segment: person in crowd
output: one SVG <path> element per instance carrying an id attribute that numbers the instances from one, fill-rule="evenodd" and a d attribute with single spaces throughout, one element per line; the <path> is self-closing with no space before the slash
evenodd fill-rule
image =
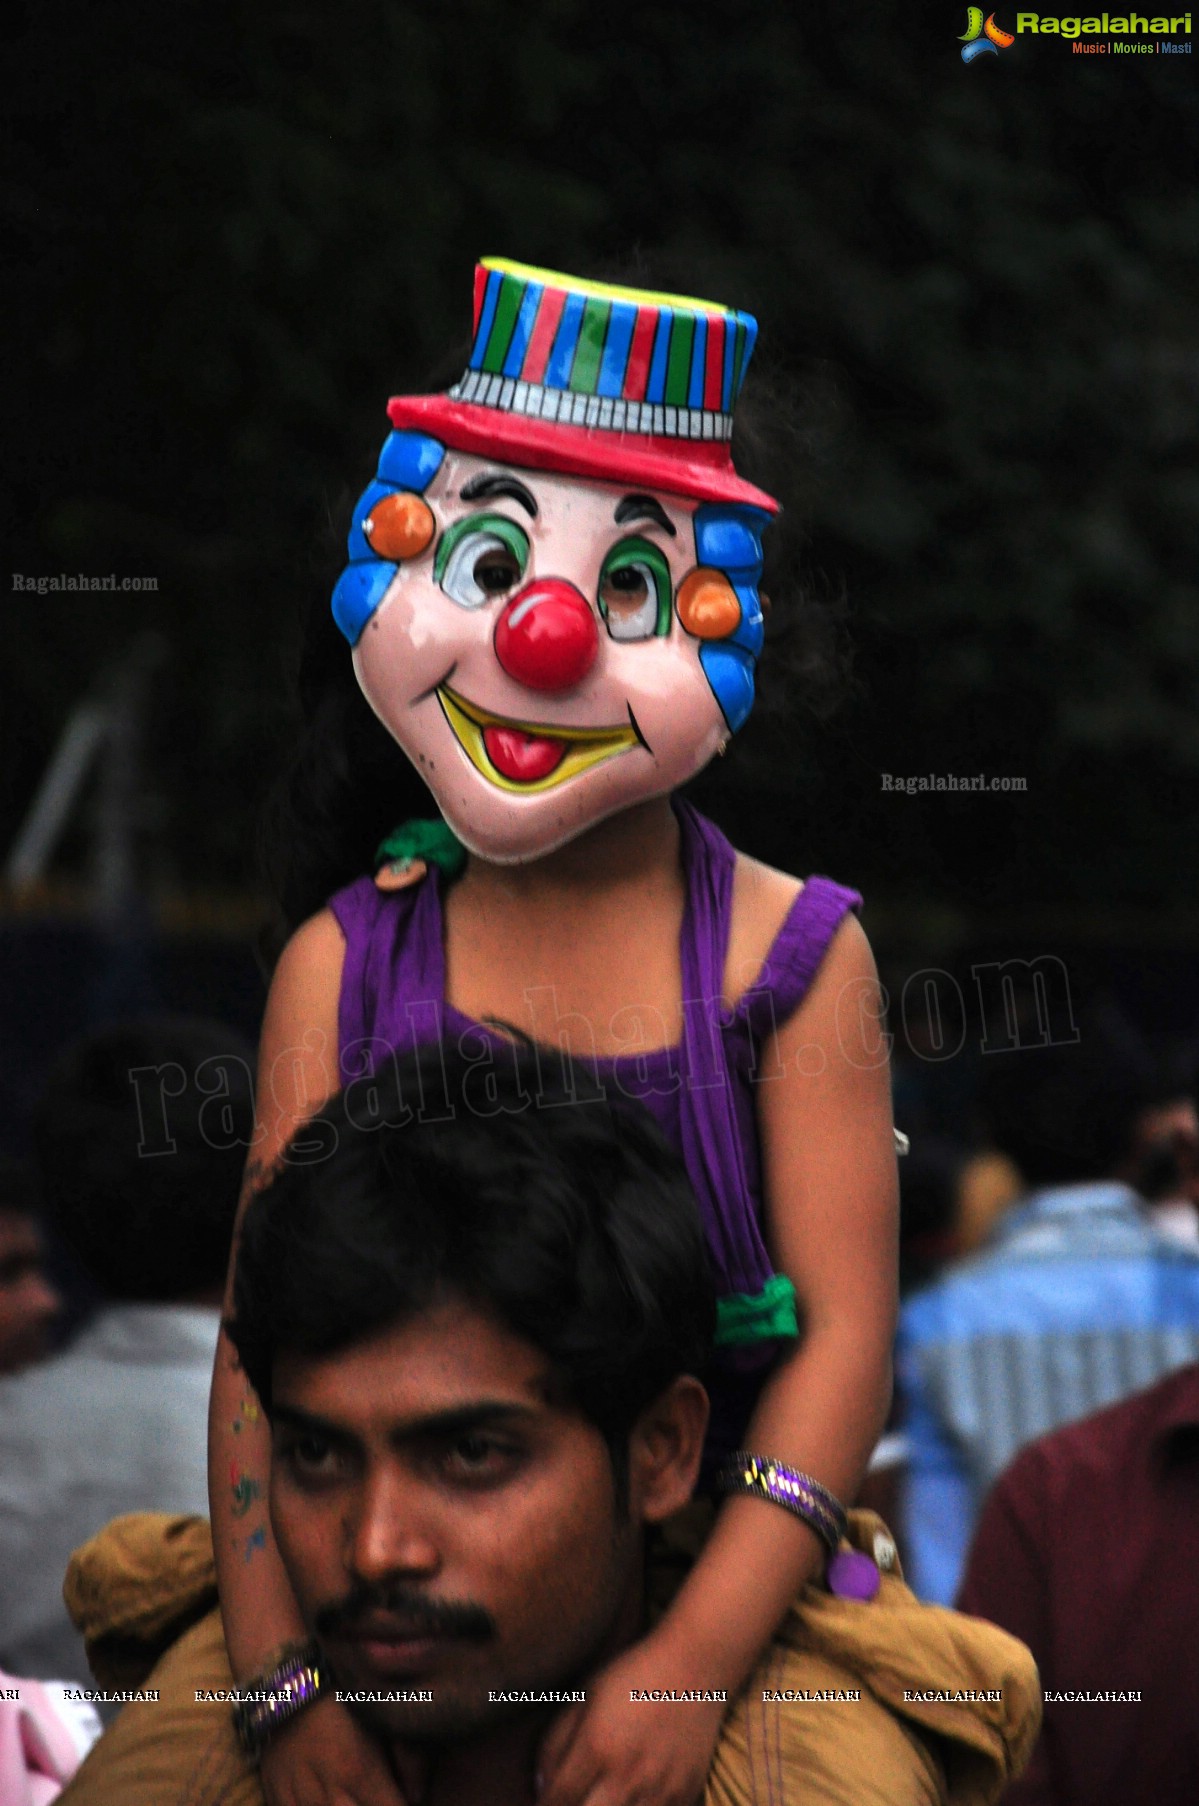
<path id="1" fill-rule="evenodd" d="M 919 1138 L 899 1165 L 900 1209 L 899 1274 L 901 1298 L 932 1278 L 958 1251 L 957 1216 L 960 1184 L 967 1157 L 965 1151 L 942 1137 Z"/>
<path id="2" fill-rule="evenodd" d="M 1026 1772 L 1004 1797 L 1004 1806 L 1123 1806 L 1132 1801 L 1174 1802 L 1199 1798 L 1199 1651 L 1199 1570 L 1191 1557 L 1199 1514 L 1199 1364 L 1190 1363 L 1150 1388 L 1029 1444 L 1000 1476 L 984 1502 L 959 1596 L 959 1606 L 1004 1627 L 1030 1645 L 1040 1667 L 1045 1706 L 1042 1734 Z"/>
<path id="3" fill-rule="evenodd" d="M 12 1373 L 45 1357 L 61 1307 L 59 1294 L 47 1269 L 36 1181 L 29 1166 L 7 1157 L 0 1160 L 0 1376 Z"/>
<path id="4" fill-rule="evenodd" d="M 1022 1180 L 1012 1161 L 991 1148 L 979 1148 L 964 1159 L 958 1180 L 955 1204 L 953 1237 L 957 1257 L 973 1252 L 990 1238 L 1003 1214 L 1019 1197 L 1023 1189 Z"/>
<path id="5" fill-rule="evenodd" d="M 71 1698 L 75 1690 L 64 1684 L 34 1681 L 10 1675 L 0 1668 L 0 1799 L 4 1806 L 51 1806 L 101 1732 L 101 1724 L 93 1705 Z"/>
<path id="6" fill-rule="evenodd" d="M 877 1032 L 878 980 L 851 890 L 819 875 L 802 882 L 741 855 L 681 792 L 732 740 L 752 709 L 766 623 L 760 586 L 769 567 L 773 625 L 793 614 L 796 579 L 776 499 L 733 462 L 733 419 L 758 328 L 739 308 L 487 259 L 476 268 L 470 366 L 447 393 L 393 396 L 377 474 L 358 502 L 331 613 L 304 656 L 305 732 L 281 829 L 280 895 L 290 936 L 276 968 L 264 1023 L 263 1062 L 281 1078 L 261 1117 L 266 1165 L 320 1100 L 398 1047 L 435 1041 L 447 1021 L 485 1045 L 505 1022 L 542 1044 L 546 1063 L 572 1052 L 653 1110 L 687 1163 L 720 1277 L 721 1332 L 704 1469 L 729 1495 L 684 1588 L 648 1637 L 660 1676 L 689 1668 L 700 1645 L 732 1689 L 744 1683 L 800 1589 L 819 1572 L 887 1413 L 896 1293 L 896 1171 L 885 1043 Z M 211 1505 L 223 1605 L 235 1672 L 249 1674 L 300 1622 L 263 1515 L 264 1556 L 247 1567 L 228 1474 L 233 1454 L 266 1497 L 270 1452 L 265 1433 L 234 1431 L 241 1380 L 222 1344 L 213 1382 Z M 677 1790 L 698 1789 L 718 1725 L 630 1716 L 619 1662 L 590 1699 L 575 1753 L 601 1762 L 619 1799 L 622 1768 L 667 1759 Z M 273 1806 L 285 1806 L 310 1770 L 333 1795 L 371 1754 L 345 1713 L 316 1746 L 302 1728 L 265 1774 Z M 757 457 L 762 482 L 787 479 L 786 418 L 781 401 L 758 416 Z M 817 1483 L 770 1501 L 734 1457 L 748 1451 Z M 378 1772 L 355 1806 L 398 1806 L 387 1776 Z M 742 427 L 737 456 L 754 455 L 754 429 Z M 555 1747 L 546 1759 L 549 1778 L 568 1759 Z"/>
<path id="7" fill-rule="evenodd" d="M 1133 1391 L 1199 1354 L 1199 1251 L 1171 1243 L 1154 1228 L 1138 1195 L 1123 1180 L 1141 1114 L 1154 1097 L 1153 1067 L 1138 1036 L 1110 1010 L 1095 1009 L 1078 1023 L 1059 1007 L 1053 1015 L 1059 1038 L 1034 1044 L 1027 1019 L 1016 1021 L 1015 1046 L 986 1056 L 982 1103 L 994 1145 L 1016 1163 L 1028 1187 L 1024 1200 L 1002 1217 L 988 1245 L 905 1302 L 900 1317 L 897 1370 L 907 1448 L 900 1541 L 913 1585 L 922 1598 L 952 1602 L 982 1497 L 999 1472 L 1027 1441 Z"/>
<path id="8" fill-rule="evenodd" d="M 36 1158 L 50 1222 L 104 1300 L 70 1345 L 44 1363 L 0 1382 L 0 1663 L 20 1675 L 88 1680 L 82 1647 L 61 1602 L 62 1575 L 72 1550 L 119 1513 L 145 1509 L 200 1511 L 206 1500 L 206 1406 L 226 1261 L 241 1173 L 253 1129 L 251 1051 L 235 1032 L 217 1023 L 165 1018 L 100 1029 L 69 1050 L 52 1075 L 34 1120 Z"/>
<path id="9" fill-rule="evenodd" d="M 534 1050 L 510 1048 L 486 1063 L 445 1045 L 390 1061 L 303 1128 L 243 1221 L 229 1333 L 241 1361 L 245 1410 L 262 1409 L 273 1435 L 269 1506 L 276 1541 L 303 1613 L 304 1637 L 245 1687 L 233 1715 L 206 1528 L 166 1521 L 166 1567 L 184 1568 L 173 1605 L 127 1519 L 76 1558 L 69 1584 L 98 1663 L 113 1626 L 102 1600 L 111 1591 L 127 1656 L 129 1575 L 138 1572 L 158 1623 L 179 1618 L 183 1597 L 201 1614 L 145 1682 L 162 1697 L 130 1704 L 65 1797 L 71 1806 L 184 1799 L 262 1806 L 261 1774 L 253 1767 L 305 1723 L 315 1737 L 348 1704 L 409 1800 L 530 1803 L 551 1740 L 577 1758 L 579 1720 L 608 1663 L 626 1661 L 625 1712 L 690 1725 L 715 1716 L 719 1737 L 707 1784 L 712 1805 L 760 1798 L 763 1762 L 786 1798 L 808 1789 L 858 1806 L 993 1798 L 1020 1757 L 1032 1675 L 1018 1644 L 956 1615 L 919 1607 L 893 1571 L 872 1601 L 815 1589 L 738 1702 L 700 1651 L 672 1687 L 649 1656 L 636 1658 L 647 1616 L 662 1611 L 713 1506 L 689 1501 L 700 1467 L 717 1305 L 699 1212 L 681 1162 L 641 1106 L 607 1098 L 575 1069 L 548 1085 Z M 627 1781 L 638 1799 L 679 1802 L 652 1756 Z M 942 1701 L 967 1676 L 999 1693 L 986 1716 Z M 899 1704 L 904 1685 L 943 1690 L 939 1703 Z M 872 1550 L 881 1532 L 874 1518 L 854 1527 Z M 180 1560 L 189 1539 L 206 1549 L 202 1563 Z M 251 1535 L 242 1559 L 260 1559 Z"/>
<path id="10" fill-rule="evenodd" d="M 900 1163 L 899 1285 L 901 1298 L 933 1277 L 959 1249 L 956 1223 L 960 1182 L 966 1159 L 964 1152 L 946 1139 L 931 1135 L 918 1137 Z M 898 1414 L 898 1401 L 894 1399 L 887 1424 L 871 1457 L 858 1496 L 858 1503 L 875 1511 L 890 1524 L 899 1520 L 899 1494 L 907 1449 Z"/>
<path id="11" fill-rule="evenodd" d="M 1199 1244 L 1199 1060 L 1193 1046 L 1164 1061 L 1156 1093 L 1138 1119 L 1126 1176 L 1149 1205 L 1151 1221 L 1161 1232 L 1192 1246 Z"/>

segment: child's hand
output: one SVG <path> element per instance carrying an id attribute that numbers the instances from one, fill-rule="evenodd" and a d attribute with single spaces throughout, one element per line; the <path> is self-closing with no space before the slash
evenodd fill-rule
<path id="1" fill-rule="evenodd" d="M 267 1745 L 262 1755 L 260 1772 L 268 1806 L 418 1806 L 423 1790 L 419 1768 L 406 1775 L 404 1786 L 398 1783 L 384 1745 L 368 1733 L 342 1704 L 327 1698 L 304 1710 Z"/>
<path id="2" fill-rule="evenodd" d="M 650 1636 L 619 1656 L 587 1683 L 587 1705 L 570 1708 L 557 1719 L 542 1742 L 538 1764 L 541 1783 L 537 1806 L 694 1806 L 702 1794 L 726 1706 L 717 1702 L 673 1703 L 630 1700 L 631 1689 L 681 1690 L 699 1688 L 694 1662 L 680 1661 L 678 1654 Z"/>

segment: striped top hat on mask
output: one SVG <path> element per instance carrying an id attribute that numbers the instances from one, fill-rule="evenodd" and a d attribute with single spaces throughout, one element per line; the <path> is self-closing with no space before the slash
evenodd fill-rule
<path id="1" fill-rule="evenodd" d="M 388 411 L 393 428 L 425 433 L 456 449 L 528 467 L 615 482 L 632 482 L 704 501 L 742 503 L 776 513 L 775 499 L 737 475 L 730 454 L 733 413 L 758 331 L 752 316 L 712 302 L 597 283 L 498 259 L 485 259 L 475 268 L 474 337 L 468 369 L 447 394 L 392 398 Z"/>

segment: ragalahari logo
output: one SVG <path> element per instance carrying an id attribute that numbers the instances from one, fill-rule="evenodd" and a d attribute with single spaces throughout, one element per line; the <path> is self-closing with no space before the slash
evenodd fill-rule
<path id="1" fill-rule="evenodd" d="M 998 27 L 993 13 L 984 18 L 981 7 L 971 6 L 967 8 L 967 30 L 959 41 L 963 44 L 961 54 L 964 62 L 969 63 L 983 53 L 998 54 L 998 49 L 1010 47 L 1014 41 L 1014 36 Z"/>

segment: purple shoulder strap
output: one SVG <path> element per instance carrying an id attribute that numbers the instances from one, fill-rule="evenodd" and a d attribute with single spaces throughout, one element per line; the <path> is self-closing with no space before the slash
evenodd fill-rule
<path id="1" fill-rule="evenodd" d="M 685 802 L 675 804 L 680 825 L 687 891 L 681 939 L 684 1029 L 679 1107 L 683 1152 L 694 1186 L 708 1204 L 705 1218 L 718 1267 L 732 1292 L 757 1295 L 773 1272 L 749 1184 L 726 1044 L 721 988 L 730 927 L 735 852 L 721 832 Z"/>
<path id="2" fill-rule="evenodd" d="M 711 1201 L 714 1215 L 711 1227 L 717 1259 L 735 1290 L 757 1295 L 773 1272 L 748 1180 L 735 1088 L 739 1081 L 730 1064 L 731 1044 L 743 1038 L 731 1028 L 767 1029 L 788 1019 L 802 999 L 843 916 L 861 901 L 858 894 L 821 877 L 810 880 L 789 911 L 756 981 L 730 1020 L 721 1001 L 731 921 L 735 852 L 721 831 L 684 802 L 675 804 L 682 834 L 687 893 L 681 948 L 685 1029 L 680 1107 L 684 1150 L 693 1179 Z"/>
<path id="3" fill-rule="evenodd" d="M 754 1033 L 784 1023 L 794 1014 L 810 988 L 832 940 L 846 915 L 862 906 L 861 894 L 821 875 L 808 878 L 778 932 L 757 977 L 738 1005 L 738 1014 Z"/>
<path id="4" fill-rule="evenodd" d="M 360 878 L 331 897 L 329 905 L 344 934 L 346 944 L 339 1003 L 339 1058 L 343 1084 L 371 1070 L 385 1051 L 441 1038 L 444 1006 L 444 964 L 438 870 L 434 866 L 422 882 L 394 893 L 379 890 L 370 876 Z"/>
<path id="5" fill-rule="evenodd" d="M 684 861 L 688 876 L 688 895 L 682 947 L 684 998 L 721 998 L 731 924 L 735 851 L 720 830 L 686 803 L 676 805 L 684 840 Z M 755 1012 L 766 992 L 770 995 L 770 1019 L 780 1024 L 791 1016 L 802 1001 L 843 918 L 862 904 L 861 894 L 819 874 L 808 879 L 792 905 L 769 950 L 759 973 L 737 1010 L 755 1027 Z"/>

